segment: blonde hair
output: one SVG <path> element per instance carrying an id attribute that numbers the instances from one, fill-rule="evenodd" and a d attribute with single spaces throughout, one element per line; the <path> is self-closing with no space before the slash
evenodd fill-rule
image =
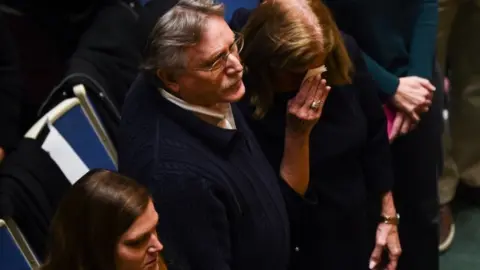
<path id="1" fill-rule="evenodd" d="M 308 0 L 304 1 L 268 1 L 263 3 L 253 11 L 247 23 L 242 31 L 246 42 L 240 57 L 247 67 L 252 80 L 249 89 L 255 110 L 254 114 L 255 118 L 261 118 L 265 115 L 272 103 L 274 94 L 273 83 L 275 72 L 281 69 L 292 70 L 305 69 L 314 62 L 320 52 L 326 55 L 325 64 L 328 70 L 325 74 L 329 85 L 343 85 L 351 83 L 351 74 L 353 67 L 342 39 L 341 34 L 328 8 L 318 0 Z"/>

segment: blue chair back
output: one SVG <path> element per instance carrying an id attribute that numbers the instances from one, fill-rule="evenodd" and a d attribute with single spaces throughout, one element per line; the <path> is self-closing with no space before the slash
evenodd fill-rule
<path id="1" fill-rule="evenodd" d="M 110 157 L 107 150 L 94 129 L 85 113 L 79 104 L 71 109 L 61 117 L 54 122 L 53 125 L 70 145 L 78 156 L 85 164 L 89 169 L 98 168 L 108 169 L 115 171 L 116 167 L 113 160 Z"/>
<path id="2" fill-rule="evenodd" d="M 21 237 L 19 240 L 19 236 L 14 236 L 4 220 L 0 220 L 0 269 L 11 270 L 29 270 L 33 268 L 28 259 L 27 260 L 28 255 L 23 252 L 19 242 L 24 240 Z M 33 258 L 29 258 L 35 260 L 31 263 L 35 266 L 38 266 L 38 262 Z M 27 248 L 23 242 L 24 246 L 23 248 Z M 33 257 L 33 254 L 30 254 L 30 257 Z"/>
<path id="3" fill-rule="evenodd" d="M 222 0 L 218 1 L 224 3 L 225 7 L 225 18 L 227 22 L 229 22 L 232 16 L 234 11 L 239 8 L 240 8 L 254 9 L 259 4 L 259 0 Z"/>
<path id="4" fill-rule="evenodd" d="M 25 137 L 30 138 L 44 140 L 44 149 L 47 151 L 66 176 L 72 183 L 89 170 L 95 168 L 100 168 L 117 171 L 116 158 L 109 149 L 111 149 L 108 136 L 104 133 L 104 129 L 101 123 L 96 116 L 94 109 L 85 101 L 86 97 L 82 97 L 83 101 L 78 96 L 64 100 L 44 115 L 27 133 Z M 48 148 L 45 144 L 51 139 L 51 136 L 57 132 L 61 135 L 55 137 L 55 143 L 48 143 Z"/>

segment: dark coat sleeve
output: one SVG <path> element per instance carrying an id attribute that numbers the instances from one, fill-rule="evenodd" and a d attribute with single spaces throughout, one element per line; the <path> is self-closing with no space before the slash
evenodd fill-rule
<path id="1" fill-rule="evenodd" d="M 422 6 L 417 17 L 413 33 L 410 49 L 410 62 L 408 74 L 417 76 L 432 80 L 433 69 L 434 65 L 433 64 L 435 56 L 435 45 L 438 21 L 438 0 L 422 0 Z"/>
<path id="2" fill-rule="evenodd" d="M 361 52 L 353 38 L 346 36 L 345 38 L 346 44 L 355 67 L 355 73 L 352 81 L 359 91 L 359 98 L 362 108 L 367 119 L 368 131 L 367 145 L 364 150 L 363 161 L 364 172 L 369 190 L 381 194 L 391 190 L 393 183 L 393 172 L 390 148 L 387 132 L 387 124 L 381 101 L 378 96 L 378 86 L 372 78 L 364 61 Z"/>
<path id="3" fill-rule="evenodd" d="M 20 137 L 19 128 L 21 106 L 22 90 L 19 69 L 19 61 L 16 52 L 13 38 L 10 34 L 4 18 L 0 14 L 0 100 L 0 146 L 8 151 L 16 145 Z"/>
<path id="4" fill-rule="evenodd" d="M 212 182 L 199 175 L 182 170 L 165 172 L 154 177 L 155 188 L 151 189 L 155 203 L 160 219 L 158 227 L 159 236 L 165 247 L 164 254 L 169 269 L 229 270 L 234 267 L 230 265 L 231 259 L 230 227 L 227 215 L 227 207 L 221 196 L 222 192 L 212 185 Z"/>

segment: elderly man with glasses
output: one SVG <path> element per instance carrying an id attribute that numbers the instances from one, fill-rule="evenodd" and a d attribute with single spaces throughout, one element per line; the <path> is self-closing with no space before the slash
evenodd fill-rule
<path id="1" fill-rule="evenodd" d="M 295 269 L 291 262 L 292 253 L 297 261 L 304 251 L 301 236 L 310 224 L 303 219 L 316 203 L 316 197 L 309 187 L 309 135 L 320 117 L 324 101 L 330 89 L 319 75 L 307 80 L 289 104 L 282 166 L 277 173 L 271 168 L 243 117 L 234 103 L 243 97 L 245 89 L 242 79 L 244 69 L 238 55 L 244 44 L 241 36 L 232 32 L 223 18 L 223 7 L 210 0 L 181 0 L 177 1 L 158 1 L 169 6 L 155 24 L 148 43 L 147 55 L 141 72 L 125 101 L 119 135 L 119 169 L 148 187 L 153 196 L 161 221 L 157 229 L 165 246 L 165 258 L 170 269 L 242 270 Z"/>

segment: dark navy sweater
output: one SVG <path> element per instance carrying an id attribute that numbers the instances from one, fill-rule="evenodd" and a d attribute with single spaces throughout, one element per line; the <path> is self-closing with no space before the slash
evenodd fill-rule
<path id="1" fill-rule="evenodd" d="M 287 269 L 292 251 L 301 249 L 299 241 L 290 238 L 290 220 L 301 220 L 302 212 L 316 201 L 306 201 L 287 186 L 269 164 L 237 108 L 232 105 L 237 130 L 225 130 L 204 122 L 190 112 L 180 108 L 161 97 L 156 85 L 144 75 L 140 75 L 127 96 L 123 110 L 119 138 L 119 171 L 145 184 L 153 196 L 160 219 L 158 228 L 159 236 L 165 247 L 166 260 L 172 262 L 168 269 L 243 270 L 278 270 Z"/>

